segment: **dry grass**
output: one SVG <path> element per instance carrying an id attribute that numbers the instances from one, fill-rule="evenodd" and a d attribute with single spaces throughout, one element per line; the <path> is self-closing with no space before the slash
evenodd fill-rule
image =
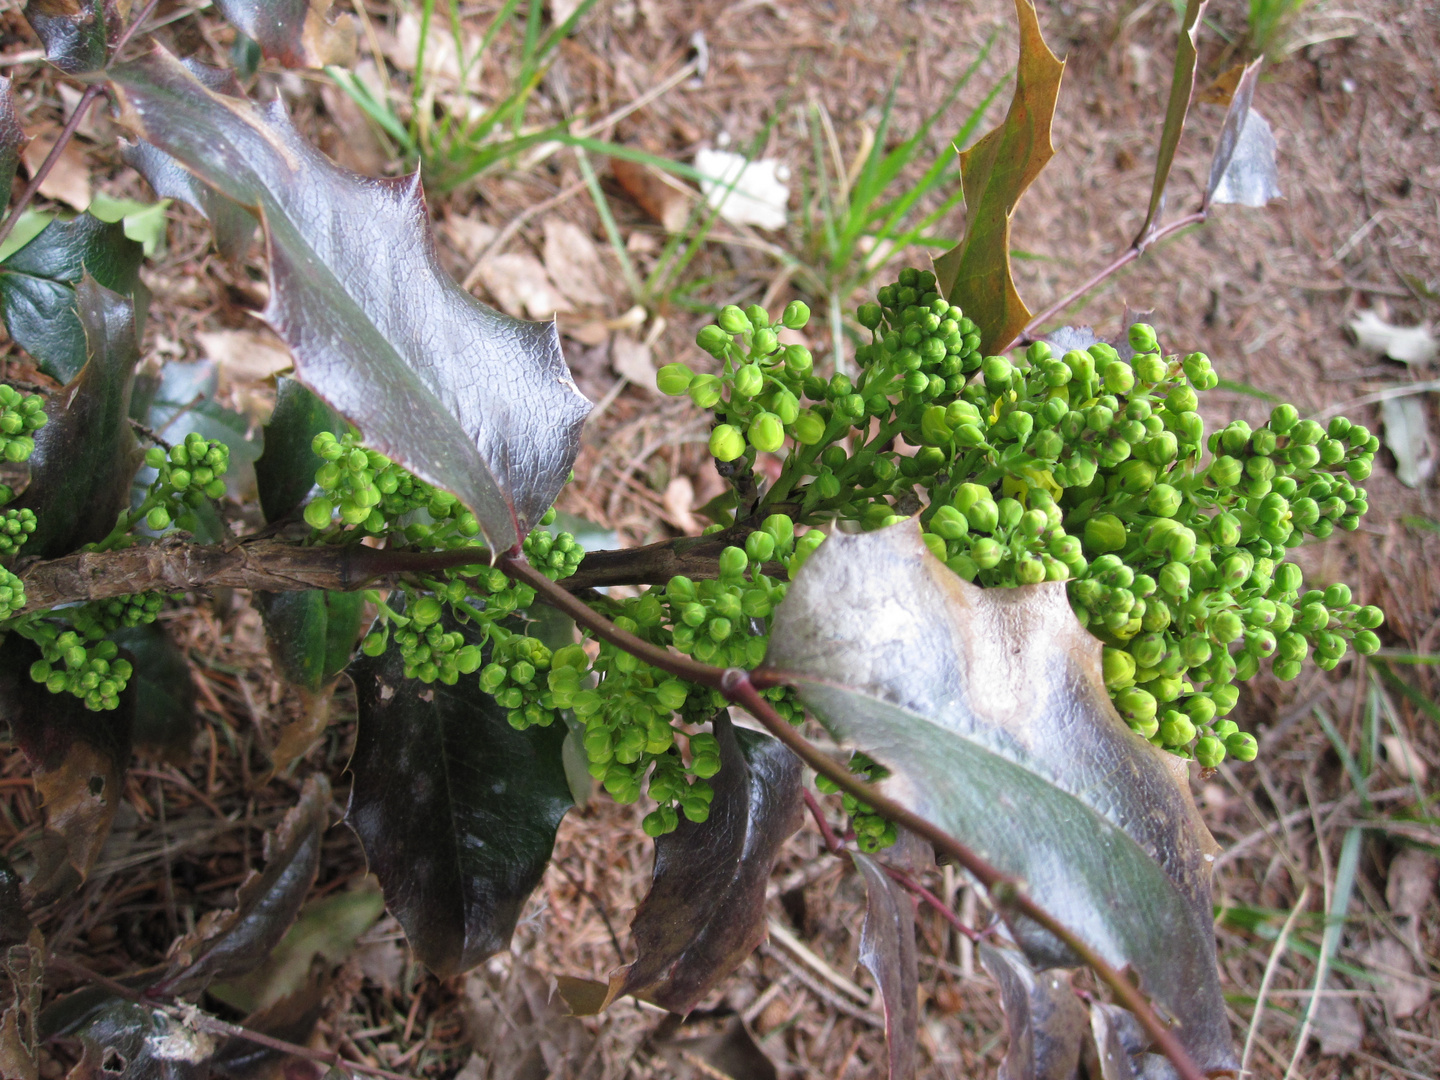
<path id="1" fill-rule="evenodd" d="M 1149 311 L 1172 347 L 1206 349 L 1224 377 L 1316 411 L 1407 380 L 1434 377 L 1358 351 L 1343 327 L 1364 306 L 1402 324 L 1433 319 L 1440 264 L 1440 16 L 1422 4 L 1360 0 L 1320 5 L 1311 27 L 1348 30 L 1273 67 L 1256 100 L 1278 135 L 1286 200 L 1262 212 L 1231 207 L 1113 278 L 1070 317 L 1113 331 L 1125 305 Z M 1440 848 L 1431 784 L 1396 758 L 1400 747 L 1436 776 L 1440 738 L 1436 723 L 1361 660 L 1284 685 L 1262 676 L 1242 698 L 1243 721 L 1263 737 L 1260 760 L 1196 780 L 1196 795 L 1225 854 L 1216 872 L 1220 958 L 1238 1039 L 1244 1042 L 1268 963 L 1273 967 L 1248 1066 L 1259 1076 L 1286 1076 L 1304 1017 L 1345 834 L 1365 830 L 1334 971 L 1294 1075 L 1317 1078 L 1433 1076 L 1440 1072 L 1440 914 L 1432 882 L 1407 901 L 1398 885 L 1417 880 L 1408 851 Z M 742 146 L 774 120 L 766 150 L 803 175 L 810 147 L 801 109 L 811 93 L 826 103 L 847 160 L 873 128 L 896 69 L 896 131 L 912 129 L 993 31 L 999 38 L 984 72 L 953 110 L 958 119 L 1011 64 L 1012 14 L 1004 0 L 942 4 L 722 3 L 619 0 L 589 18 L 539 92 L 534 118 L 608 115 L 686 63 L 693 33 L 704 33 L 710 69 L 698 86 L 685 81 L 600 135 L 684 160 L 723 134 Z M 647 886 L 650 857 L 635 811 L 600 799 L 566 818 L 552 865 L 521 922 L 511 953 L 442 984 L 409 961 L 386 919 L 334 977 L 314 1043 L 418 1076 L 496 1076 L 683 1077 L 707 1075 L 654 1010 L 625 1001 L 597 1020 L 555 1016 L 540 975 L 603 975 L 629 957 L 628 918 Z M 299 781 L 266 781 L 267 753 L 293 704 L 271 676 L 258 623 L 241 598 L 224 595 L 173 617 L 169 626 L 193 659 L 203 725 L 187 762 L 142 762 L 101 863 L 79 894 L 39 915 L 49 946 L 113 976 L 152 962 L 205 911 L 224 904 Z M 576 222 L 600 244 L 602 303 L 564 323 L 589 328 L 566 344 L 581 388 L 606 407 L 589 429 L 563 506 L 638 544 L 695 528 L 691 511 L 719 490 L 697 412 L 622 383 L 612 363 L 618 335 L 648 341 L 657 360 L 698 360 L 690 301 L 783 304 L 793 293 L 772 258 L 743 235 L 707 245 L 691 270 L 696 287 L 661 299 L 638 325 L 592 331 L 632 307 L 573 154 L 557 153 L 524 173 L 497 173 L 432 201 L 445 260 L 462 277 L 478 257 L 473 222 L 498 230 L 543 199 L 555 204 L 507 237 L 505 251 L 544 255 L 544 217 Z M 1055 129 L 1056 157 L 1016 216 L 1016 247 L 1042 257 L 1017 263 L 1022 293 L 1039 306 L 1124 249 L 1141 221 L 1173 49 L 1170 5 L 1041 5 L 1047 36 L 1069 60 Z M 708 1000 L 681 1037 L 721 1030 L 727 1016 L 741 1015 L 784 1077 L 883 1076 L 882 1036 L 858 1003 L 773 939 Z M 1358 598 L 1388 611 L 1387 646 L 1424 655 L 1440 652 L 1440 528 L 1433 486 L 1402 488 L 1382 454 L 1362 530 L 1299 556 L 1313 579 L 1352 581 Z M 992 983 L 935 913 L 921 910 L 922 1077 L 990 1075 L 1004 1052 L 1003 1022 Z M 246 327 L 265 298 L 261 257 L 234 268 L 212 256 L 197 218 L 177 210 L 167 258 L 146 272 L 154 293 L 149 354 L 180 362 L 197 359 L 196 330 Z M 864 892 L 807 830 L 789 843 L 775 874 L 768 916 L 798 936 L 836 976 L 870 985 L 855 967 Z M 388 164 L 348 103 L 314 80 L 265 74 L 261 86 L 285 92 L 300 127 L 341 158 Z M 40 817 L 20 753 L 7 752 L 0 775 L 5 852 L 23 855 Z M 1173 174 L 1171 213 L 1187 209 L 1203 178 L 1220 109 L 1199 105 Z M 597 165 L 622 232 L 642 271 L 652 264 L 664 234 Z M 59 121 L 56 84 L 32 58 L 12 66 L 27 129 Z M 81 144 L 100 189 L 144 197 L 144 185 L 120 166 L 101 118 Z M 352 834 L 336 827 L 328 836 L 319 893 L 354 887 L 365 870 Z M 330 732 L 300 767 L 340 778 L 353 733 L 353 710 L 342 692 Z M 220 22 L 186 20 L 165 31 L 175 45 L 223 57 L 231 34 Z M 1214 392 L 1211 419 L 1262 419 L 1266 404 L 1245 392 Z M 0 14 L 0 54 L 22 55 L 34 42 L 15 8 Z M 984 907 L 954 874 L 933 874 L 931 886 L 982 919 Z M 1219 74 L 1235 57 L 1210 33 L 1201 52 L 1202 79 Z M 1426 701 L 1437 699 L 1430 667 L 1397 669 Z M 368 9 L 380 33 L 389 34 L 395 10 L 381 3 Z M 1302 895 L 1308 898 L 1280 951 L 1275 942 Z M 482 26 L 493 4 L 464 7 L 467 24 Z M 503 64 L 483 73 L 480 92 L 497 92 Z M 1233 37 L 1242 27 L 1224 7 L 1211 15 Z M 1428 1000 L 1403 1017 L 1406 985 Z M 802 229 L 767 239 L 799 251 Z M 44 1075 L 57 1078 L 69 1062 L 60 1051 Z M 1378 430 L 1373 406 L 1349 414 Z M 1414 984 L 1396 983 L 1395 967 L 1413 966 Z"/>

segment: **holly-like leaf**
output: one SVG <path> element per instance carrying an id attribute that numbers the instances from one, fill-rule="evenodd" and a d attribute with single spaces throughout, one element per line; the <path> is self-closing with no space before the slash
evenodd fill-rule
<path id="1" fill-rule="evenodd" d="M 128 686 L 115 710 L 92 712 L 71 694 L 53 694 L 29 677 L 30 665 L 42 657 L 38 646 L 12 632 L 0 642 L 0 721 L 6 722 L 34 770 L 35 783 L 45 814 L 45 830 L 35 851 L 39 866 L 26 886 L 32 900 L 45 900 L 71 891 L 84 881 L 109 835 L 122 795 L 123 779 L 129 764 L 134 693 Z"/>
<path id="2" fill-rule="evenodd" d="M 350 770 L 355 777 L 347 820 L 361 839 L 370 867 L 382 884 L 388 909 L 403 925 L 416 956 L 442 978 L 465 971 L 507 946 L 524 903 L 539 881 L 550 858 L 558 825 L 572 804 L 561 755 L 565 729 L 561 724 L 518 731 L 508 723 L 507 711 L 467 679 L 454 686 L 408 679 L 397 648 L 376 658 L 360 655 L 348 670 L 356 688 L 359 722 Z"/>
<path id="3" fill-rule="evenodd" d="M 918 1030 L 918 970 L 916 954 L 914 906 L 908 894 L 888 876 L 875 860 L 860 852 L 852 852 L 852 857 L 866 887 L 867 909 L 861 933 L 859 960 L 870 972 L 880 990 L 886 1018 L 886 1045 L 890 1080 L 909 1080 L 915 1073 L 915 1052 Z"/>
<path id="4" fill-rule="evenodd" d="M 1245 67 L 1232 95 L 1211 162 L 1204 203 L 1240 201 L 1234 198 L 1220 198 L 1219 195 L 1243 191 L 1251 172 L 1256 168 L 1255 157 L 1258 151 L 1262 158 L 1264 147 L 1255 144 L 1269 138 L 1269 175 L 1273 180 L 1274 170 L 1274 141 L 1267 124 L 1261 119 L 1264 129 L 1263 136 L 1257 126 L 1242 157 L 1241 152 L 1245 130 L 1250 127 L 1251 107 L 1260 69 L 1264 61 L 1262 56 Z M 1231 166 L 1240 155 L 1240 173 L 1231 178 Z M 1263 160 L 1259 167 L 1263 170 Z"/>
<path id="5" fill-rule="evenodd" d="M 1183 11 L 1168 106 L 1157 152 L 1155 173 L 1147 216 L 1136 238 L 1137 243 L 1148 234 L 1160 211 L 1174 158 L 1185 124 L 1195 84 L 1197 57 L 1197 40 L 1201 15 L 1207 0 L 1188 0 Z"/>
<path id="6" fill-rule="evenodd" d="M 11 190 L 23 149 L 29 140 L 20 124 L 15 108 L 12 81 L 0 75 L 0 208 L 8 206 Z"/>
<path id="7" fill-rule="evenodd" d="M 1062 974 L 1037 973 L 1018 953 L 981 943 L 978 950 L 983 965 L 1000 987 L 1009 1041 L 1008 1049 L 999 1071 L 1000 1080 L 1072 1080 L 1080 1076 L 1081 1055 L 1090 1032 L 1086 1011 Z"/>
<path id="8" fill-rule="evenodd" d="M 102 69 L 123 28 L 121 5 L 115 0 L 28 0 L 23 13 L 45 48 L 47 60 L 66 73 L 74 75 Z"/>
<path id="9" fill-rule="evenodd" d="M 115 1077 L 119 1080 L 205 1080 L 212 1074 L 207 1064 L 215 1053 L 216 1045 L 212 1037 L 170 1017 L 166 1013 L 143 1004 L 112 996 L 98 1002 L 55 1033 L 79 1039 L 83 1050 L 82 1060 L 70 1075 L 85 1080 Z M 106 1062 L 125 1063 L 120 1073 L 104 1071 Z"/>
<path id="10" fill-rule="evenodd" d="M 577 451 L 579 430 L 591 407 L 569 376 L 554 324 L 529 323 L 501 315 L 474 300 L 445 274 L 434 253 L 418 179 L 376 180 L 341 170 L 299 137 L 278 105 L 263 107 L 212 92 L 170 54 L 159 50 L 142 60 L 117 66 L 111 73 L 126 124 L 223 194 L 261 215 L 269 247 L 271 298 L 263 316 L 295 353 L 296 377 L 357 427 L 368 444 L 428 481 L 455 494 L 475 514 L 490 545 L 498 551 L 514 546 L 550 505 L 566 479 Z"/>
<path id="11" fill-rule="evenodd" d="M 634 963 L 611 977 L 608 1001 L 630 993 L 677 1013 L 685 1013 L 753 951 L 765 934 L 764 902 L 766 885 L 784 841 L 803 824 L 802 772 L 799 760 L 782 744 L 765 734 L 735 728 L 726 711 L 717 714 L 712 727 L 720 746 L 721 770 L 710 781 L 715 793 L 707 820 L 699 825 L 682 818 L 675 831 L 656 839 L 652 886 L 630 926 L 638 955 Z"/>
<path id="12" fill-rule="evenodd" d="M 1279 185 L 1275 138 L 1268 122 L 1253 107 L 1244 116 L 1233 155 L 1218 184 L 1211 190 L 1209 198 L 1212 204 L 1235 204 L 1261 209 L 1274 199 L 1284 198 Z"/>
<path id="13" fill-rule="evenodd" d="M 260 46 L 262 56 L 290 68 L 320 68 L 330 65 L 346 67 L 355 61 L 357 37 L 354 16 L 347 14 L 331 19 L 332 0 L 217 0 L 217 6 L 228 21 Z"/>
<path id="14" fill-rule="evenodd" d="M 85 277 L 74 292 L 85 337 L 86 363 L 72 381 L 46 403 L 49 422 L 35 432 L 30 484 L 15 505 L 34 511 L 38 526 L 25 545 L 25 553 L 49 558 L 62 555 L 107 536 L 128 503 L 130 482 L 142 459 L 128 418 L 136 362 L 139 358 L 132 303 Z"/>
<path id="15" fill-rule="evenodd" d="M 211 225 L 215 247 L 224 258 L 237 262 L 246 254 L 258 224 L 255 216 L 188 172 L 169 156 L 148 143 L 120 140 L 121 154 L 126 163 L 142 175 L 158 196 L 182 201 L 198 211 Z"/>
<path id="16" fill-rule="evenodd" d="M 78 284 L 87 273 L 97 284 L 126 297 L 140 293 L 140 307 L 144 306 L 144 287 L 139 284 L 138 270 L 143 258 L 143 246 L 125 236 L 123 222 L 105 223 L 86 213 L 68 221 L 52 220 L 34 239 L 0 263 L 0 302 L 11 337 L 32 356 L 40 370 L 63 383 L 72 380 L 86 361 L 86 340 L 75 292 Z"/>
<path id="17" fill-rule="evenodd" d="M 1217 848 L 1199 817 L 1185 780 L 1162 751 L 1132 733 L 1113 708 L 1101 674 L 1101 644 L 1080 626 L 1069 606 L 1063 582 L 1009 589 L 981 589 L 968 584 L 928 553 L 916 519 L 865 535 L 833 534 L 806 564 L 777 611 L 765 667 L 798 688 L 801 698 L 836 737 L 865 751 L 892 772 L 881 788 L 1011 876 L 1112 965 L 1134 969 L 1146 994 L 1179 1023 L 1178 1036 L 1203 1069 L 1233 1069 L 1236 1065 L 1217 972 L 1212 924 L 1210 865 Z M 1077 960 L 1059 941 L 1022 917 L 1011 927 L 1030 959 L 1041 966 L 1073 966 Z"/>
<path id="18" fill-rule="evenodd" d="M 1064 63 L 1056 58 L 1042 38 L 1033 0 L 1015 0 L 1020 32 L 1020 49 L 1015 93 L 1005 120 L 959 156 L 967 214 L 966 234 L 960 245 L 934 261 L 940 294 L 961 307 L 980 329 L 982 350 L 989 353 L 1007 345 L 1031 318 L 1015 287 L 1010 266 L 1010 223 L 1018 201 L 1054 153 L 1050 133 Z"/>
<path id="19" fill-rule="evenodd" d="M 110 636 L 121 648 L 134 669 L 130 682 L 134 687 L 132 738 L 135 744 L 178 764 L 183 764 L 190 757 L 190 747 L 198 719 L 195 709 L 197 692 L 186 657 L 158 622 L 117 629 Z"/>
<path id="20" fill-rule="evenodd" d="M 322 835 L 328 825 L 331 796 L 329 782 L 320 774 L 306 780 L 298 804 L 290 810 L 275 831 L 264 838 L 265 870 L 251 873 L 238 889 L 236 908 L 198 926 L 190 940 L 179 945 L 171 973 L 163 982 L 164 993 L 193 996 L 212 981 L 239 978 L 261 965 L 291 927 L 315 879 L 319 866 Z"/>
<path id="21" fill-rule="evenodd" d="M 259 501 L 267 522 L 273 523 L 301 507 L 314 487 L 315 472 L 325 463 L 310 449 L 314 437 L 323 431 L 342 434 L 344 422 L 323 402 L 294 379 L 281 377 L 277 382 L 276 405 L 269 421 L 264 429 L 264 450 L 255 465 Z"/>

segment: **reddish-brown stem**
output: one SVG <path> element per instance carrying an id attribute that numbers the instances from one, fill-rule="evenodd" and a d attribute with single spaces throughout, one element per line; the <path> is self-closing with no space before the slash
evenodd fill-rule
<path id="1" fill-rule="evenodd" d="M 1033 334 L 1041 325 L 1124 267 L 1141 256 L 1149 247 L 1163 239 L 1191 225 L 1202 223 L 1208 218 L 1209 206 L 1203 205 L 1198 210 L 1151 232 L 1140 238 L 1118 257 L 1087 280 L 1031 319 L 1016 339 L 998 351 L 1003 353 L 1034 340 Z"/>
<path id="2" fill-rule="evenodd" d="M 808 742 L 763 696 L 748 672 L 735 668 L 722 670 L 645 642 L 624 631 L 517 556 L 507 556 L 497 561 L 503 571 L 533 586 L 540 600 L 566 613 L 593 634 L 678 677 L 721 690 L 728 700 L 744 708 L 804 763 L 899 827 L 907 828 L 966 869 L 985 886 L 996 909 L 1023 915 L 1050 932 L 1096 972 L 1130 1011 L 1185 1080 L 1207 1080 L 1173 1032 L 1160 1020 L 1139 990 L 1082 939 L 1027 895 L 1020 881 L 1005 874 L 942 829 L 877 790 Z"/>
<path id="3" fill-rule="evenodd" d="M 90 107 L 103 91 L 103 83 L 93 83 L 87 87 L 46 157 L 19 198 L 14 207 L 0 226 L 0 245 L 8 237 L 21 215 L 33 200 L 66 147 L 78 129 Z M 122 31 L 111 54 L 116 57 L 158 5 L 158 0 L 150 0 L 137 17 Z"/>
<path id="4" fill-rule="evenodd" d="M 966 925 L 959 917 L 943 900 L 902 870 L 880 862 L 881 867 L 892 879 L 927 903 L 944 918 L 961 934 L 973 942 L 979 942 L 983 935 L 978 931 Z"/>
<path id="5" fill-rule="evenodd" d="M 843 845 L 826 818 L 822 808 L 812 792 L 807 789 L 803 791 L 804 800 L 821 836 L 827 851 L 838 856 L 842 851 Z"/>

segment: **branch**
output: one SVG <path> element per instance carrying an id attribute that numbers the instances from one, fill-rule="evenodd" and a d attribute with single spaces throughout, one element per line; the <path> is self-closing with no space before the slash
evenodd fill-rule
<path id="1" fill-rule="evenodd" d="M 812 768 L 892 822 L 919 835 L 970 872 L 985 886 L 994 906 L 1027 917 L 1050 932 L 1090 966 L 1132 1013 L 1185 1080 L 1207 1080 L 1168 1026 L 1162 1023 L 1138 989 L 1089 945 L 1026 895 L 1022 882 L 1003 873 L 951 835 L 889 797 L 813 746 L 763 698 L 748 672 L 737 668 L 722 670 L 646 642 L 622 630 L 520 558 L 507 556 L 497 561 L 502 570 L 532 586 L 541 601 L 559 609 L 597 636 L 678 677 L 723 691 L 728 700 L 744 708 L 774 736 Z"/>

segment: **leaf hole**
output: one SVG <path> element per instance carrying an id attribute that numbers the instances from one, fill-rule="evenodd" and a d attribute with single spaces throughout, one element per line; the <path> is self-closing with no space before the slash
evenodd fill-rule
<path id="1" fill-rule="evenodd" d="M 95 775 L 90 778 L 87 785 L 90 795 L 97 798 L 103 794 L 105 786 L 105 779 L 103 775 Z"/>
<path id="2" fill-rule="evenodd" d="M 101 1062 L 101 1072 L 116 1073 L 122 1073 L 128 1068 L 128 1059 L 114 1047 L 107 1047 L 103 1052 Z"/>

